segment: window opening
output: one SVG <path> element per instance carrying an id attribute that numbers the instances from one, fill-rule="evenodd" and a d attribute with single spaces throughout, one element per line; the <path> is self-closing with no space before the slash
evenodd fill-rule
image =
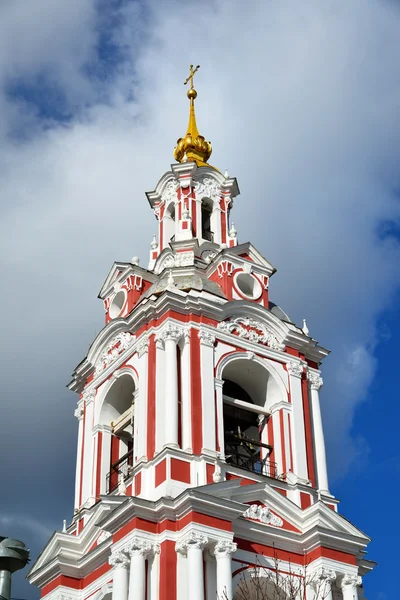
<path id="1" fill-rule="evenodd" d="M 201 212 L 202 218 L 202 239 L 213 242 L 213 234 L 211 231 L 211 207 L 203 203 L 202 204 Z"/>
<path id="2" fill-rule="evenodd" d="M 247 391 L 237 383 L 228 379 L 224 379 L 223 394 L 223 408 L 225 455 L 227 463 L 246 470 L 276 478 L 276 464 L 268 460 L 272 451 L 272 446 L 262 442 L 262 433 L 267 420 L 261 411 L 257 410 L 257 406 Z"/>

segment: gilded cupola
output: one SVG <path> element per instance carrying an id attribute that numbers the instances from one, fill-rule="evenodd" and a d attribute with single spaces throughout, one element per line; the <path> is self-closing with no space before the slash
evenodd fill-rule
<path id="1" fill-rule="evenodd" d="M 179 162 L 191 161 L 195 162 L 200 166 L 205 166 L 212 152 L 212 147 L 210 142 L 206 141 L 204 137 L 198 131 L 196 122 L 194 102 L 197 96 L 196 90 L 194 89 L 193 80 L 194 75 L 199 68 L 199 64 L 195 69 L 190 64 L 190 72 L 189 76 L 184 83 L 185 85 L 190 82 L 190 86 L 188 90 L 187 95 L 190 101 L 190 110 L 188 127 L 185 137 L 177 139 L 177 144 L 174 150 L 174 158 Z"/>

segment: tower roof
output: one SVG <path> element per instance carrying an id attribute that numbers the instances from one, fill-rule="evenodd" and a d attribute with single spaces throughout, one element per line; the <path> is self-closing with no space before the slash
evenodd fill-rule
<path id="1" fill-rule="evenodd" d="M 190 86 L 187 93 L 190 103 L 189 119 L 187 131 L 185 137 L 177 139 L 177 144 L 174 150 L 174 158 L 179 162 L 191 161 L 196 162 L 198 166 L 202 166 L 206 165 L 212 152 L 212 147 L 210 142 L 205 140 L 204 136 L 200 135 L 197 126 L 195 114 L 195 108 L 194 103 L 198 92 L 194 89 L 193 80 L 194 75 L 201 65 L 197 65 L 195 69 L 190 65 L 190 72 L 189 76 L 184 83 L 186 85 L 190 80 Z"/>

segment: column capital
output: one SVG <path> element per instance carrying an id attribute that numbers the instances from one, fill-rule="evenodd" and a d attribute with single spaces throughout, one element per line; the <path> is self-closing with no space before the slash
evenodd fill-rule
<path id="1" fill-rule="evenodd" d="M 112 553 L 108 561 L 111 566 L 115 568 L 122 568 L 127 569 L 129 566 L 129 559 L 125 552 L 121 551 L 117 551 Z"/>
<path id="2" fill-rule="evenodd" d="M 323 380 L 321 376 L 318 372 L 308 370 L 307 374 L 307 378 L 310 383 L 311 389 L 313 390 L 317 390 L 317 391 L 321 388 L 323 384 Z"/>
<path id="3" fill-rule="evenodd" d="M 290 377 L 302 378 L 301 377 L 303 373 L 303 366 L 301 363 L 294 361 L 289 361 L 286 365 L 287 371 Z"/>
<path id="4" fill-rule="evenodd" d="M 202 550 L 205 548 L 209 541 L 208 537 L 202 534 L 195 532 L 190 532 L 190 533 L 177 542 L 175 547 L 176 551 L 185 556 L 190 549 L 197 549 Z"/>
<path id="5" fill-rule="evenodd" d="M 349 588 L 354 588 L 354 589 L 362 584 L 362 578 L 355 574 L 346 573 L 348 574 L 345 574 L 340 583 L 342 590 Z"/>
<path id="6" fill-rule="evenodd" d="M 142 555 L 145 559 L 153 550 L 153 545 L 147 541 L 141 538 L 135 537 L 129 544 L 127 548 L 127 552 L 130 557 L 135 556 Z"/>
<path id="7" fill-rule="evenodd" d="M 179 326 L 169 321 L 166 325 L 163 325 L 159 332 L 156 335 L 155 339 L 158 344 L 167 342 L 171 340 L 177 343 L 184 333 L 184 328 Z"/>
<path id="8" fill-rule="evenodd" d="M 216 544 L 213 550 L 213 553 L 217 560 L 220 558 L 224 558 L 236 552 L 237 548 L 237 544 L 235 542 L 224 540 L 219 540 Z"/>
<path id="9" fill-rule="evenodd" d="M 91 389 L 83 391 L 82 398 L 87 406 L 93 402 L 94 402 L 94 400 L 97 392 L 98 391 L 94 388 Z"/>
<path id="10" fill-rule="evenodd" d="M 328 569 L 324 567 L 320 567 L 318 570 L 313 573 L 312 578 L 311 578 L 314 583 L 319 583 L 323 582 L 331 584 L 336 580 L 336 573 L 334 570 Z"/>
<path id="11" fill-rule="evenodd" d="M 137 348 L 138 357 L 141 358 L 144 354 L 148 352 L 149 345 L 150 343 L 149 338 L 146 334 L 138 343 Z"/>
<path id="12" fill-rule="evenodd" d="M 216 339 L 215 335 L 205 330 L 199 330 L 198 333 L 198 337 L 200 341 L 200 344 L 205 346 L 214 347 L 214 344 Z"/>

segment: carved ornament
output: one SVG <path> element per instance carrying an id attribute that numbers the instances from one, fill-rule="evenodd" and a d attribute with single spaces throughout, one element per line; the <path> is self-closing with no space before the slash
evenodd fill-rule
<path id="1" fill-rule="evenodd" d="M 267 328 L 264 324 L 253 319 L 245 317 L 238 317 L 234 319 L 223 321 L 218 324 L 218 330 L 228 333 L 235 334 L 240 338 L 246 339 L 252 342 L 260 343 L 264 344 L 273 349 L 278 350 L 283 350 L 285 347 Z"/>
<path id="2" fill-rule="evenodd" d="M 122 332 L 113 338 L 102 353 L 96 365 L 95 371 L 96 375 L 100 373 L 111 364 L 126 350 L 133 344 L 136 339 L 134 335 L 128 332 Z"/>
<path id="3" fill-rule="evenodd" d="M 205 177 L 198 180 L 195 185 L 196 198 L 200 200 L 205 197 L 210 198 L 214 202 L 219 202 L 221 195 L 221 189 L 219 184 L 213 179 L 209 177 Z"/>
<path id="4" fill-rule="evenodd" d="M 251 506 L 244 512 L 243 516 L 250 519 L 259 521 L 263 523 L 277 527 L 283 527 L 283 520 L 279 517 L 271 512 L 271 511 L 268 507 L 255 504 Z"/>
<path id="5" fill-rule="evenodd" d="M 317 391 L 321 388 L 323 384 L 323 380 L 319 373 L 308 371 L 307 375 L 308 381 L 309 379 L 311 389 L 313 390 L 317 390 Z"/>

